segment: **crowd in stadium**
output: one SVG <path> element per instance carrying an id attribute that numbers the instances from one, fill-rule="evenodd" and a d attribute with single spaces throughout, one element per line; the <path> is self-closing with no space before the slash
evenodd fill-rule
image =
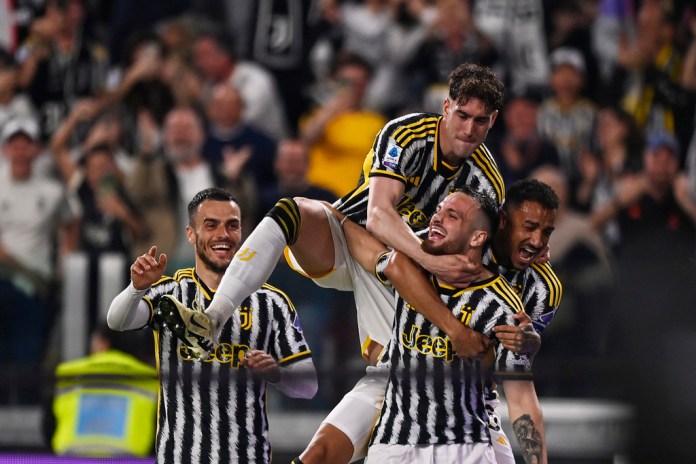
<path id="1" fill-rule="evenodd" d="M 553 187 L 562 202 L 550 244 L 550 262 L 563 284 L 563 300 L 534 360 L 538 396 L 630 398 L 639 402 L 647 389 L 668 390 L 672 377 L 649 377 L 648 372 L 678 369 L 661 358 L 684 331 L 694 330 L 696 227 L 696 7 L 687 0 L 238 0 L 223 2 L 211 0 L 17 0 L 0 5 L 0 64 L 0 369 L 13 379 L 0 385 L 0 404 L 43 405 L 52 392 L 52 379 L 66 334 L 60 323 L 65 311 L 66 258 L 78 254 L 86 258 L 88 320 L 81 338 L 101 329 L 103 315 L 97 308 L 102 257 L 122 256 L 121 277 L 127 283 L 130 263 L 155 245 L 168 256 L 168 272 L 193 265 L 194 253 L 183 232 L 188 221 L 186 206 L 197 191 L 222 186 L 238 198 L 246 236 L 279 199 L 293 195 L 332 201 L 354 189 L 377 132 L 392 118 L 415 111 L 441 112 L 451 71 L 465 61 L 490 67 L 505 82 L 505 104 L 486 140 L 506 184 L 533 176 Z M 288 293 L 298 310 L 320 379 L 320 390 L 314 400 L 282 400 L 277 407 L 328 409 L 352 386 L 362 368 L 351 293 L 322 289 L 288 268 L 282 259 L 270 282 Z M 125 345 L 145 364 L 154 364 L 151 333 L 141 333 Z"/>

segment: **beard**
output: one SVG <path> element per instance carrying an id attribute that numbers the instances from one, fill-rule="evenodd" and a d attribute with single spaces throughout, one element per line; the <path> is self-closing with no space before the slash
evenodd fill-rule
<path id="1" fill-rule="evenodd" d="M 209 269 L 216 273 L 220 274 L 224 274 L 231 261 L 223 264 L 218 262 L 216 262 L 206 255 L 205 251 L 206 249 L 205 244 L 201 241 L 197 239 L 196 248 L 196 253 L 198 257 L 205 266 Z"/>
<path id="2" fill-rule="evenodd" d="M 432 255 L 439 256 L 443 255 L 456 254 L 461 252 L 453 243 L 449 242 L 445 242 L 437 244 L 426 238 L 421 244 L 421 249 L 427 253 Z"/>

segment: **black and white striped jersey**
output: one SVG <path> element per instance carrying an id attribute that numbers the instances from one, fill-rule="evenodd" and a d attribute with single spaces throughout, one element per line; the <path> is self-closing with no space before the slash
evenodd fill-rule
<path id="1" fill-rule="evenodd" d="M 266 382 L 252 375 L 240 362 L 249 349 L 263 350 L 272 356 L 282 365 L 287 365 L 310 356 L 310 351 L 301 329 L 297 314 L 290 300 L 283 292 L 266 284 L 245 300 L 223 328 L 218 344 L 205 362 L 194 360 L 184 345 L 168 330 L 159 330 L 157 317 L 151 318 L 150 324 L 155 331 L 158 367 L 160 375 L 159 412 L 156 451 L 157 463 L 166 463 L 268 463 L 271 457 L 266 410 Z M 215 295 L 198 277 L 192 268 L 177 271 L 173 278 L 165 277 L 151 287 L 144 297 L 154 311 L 160 297 L 166 294 L 175 295 L 185 306 L 203 311 Z"/>
<path id="2" fill-rule="evenodd" d="M 381 361 L 389 365 L 389 376 L 383 408 L 372 438 L 372 443 L 387 444 L 453 444 L 491 442 L 487 425 L 488 419 L 484 396 L 486 379 L 492 368 L 497 378 L 532 379 L 531 360 L 525 355 L 516 354 L 506 349 L 499 342 L 494 345 L 494 358 L 486 362 L 461 360 L 453 351 L 451 340 L 444 333 L 401 299 L 397 297 L 395 321 L 391 340 Z M 442 300 L 463 323 L 493 339 L 493 326 L 504 324 L 514 324 L 513 315 L 522 310 L 522 302 L 502 276 L 496 275 L 465 289 L 459 289 L 439 285 L 433 280 Z"/>
<path id="3" fill-rule="evenodd" d="M 522 301 L 526 312 L 530 317 L 537 333 L 541 334 L 554 317 L 561 301 L 562 295 L 562 284 L 549 263 L 533 264 L 524 270 L 509 269 L 499 264 L 492 251 L 490 246 L 483 257 L 483 264 L 502 275 L 512 286 Z"/>
<path id="4" fill-rule="evenodd" d="M 370 178 L 380 176 L 396 179 L 405 184 L 404 196 L 396 207 L 404 220 L 415 232 L 426 227 L 438 204 L 453 190 L 467 185 L 474 190 L 487 193 L 500 206 L 504 200 L 505 190 L 502 178 L 493 157 L 483 143 L 458 167 L 449 166 L 441 157 L 438 136 L 442 115 L 430 113 L 413 113 L 392 120 L 378 133 L 372 148 L 366 157 L 358 185 L 353 191 L 338 200 L 334 205 L 356 223 L 364 225 L 366 221 Z"/>

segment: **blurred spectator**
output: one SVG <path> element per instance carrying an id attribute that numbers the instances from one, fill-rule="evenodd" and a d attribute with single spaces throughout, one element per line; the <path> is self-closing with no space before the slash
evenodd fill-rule
<path id="1" fill-rule="evenodd" d="M 66 361 L 58 365 L 55 371 L 56 383 L 50 409 L 46 410 L 43 425 L 45 438 L 54 452 L 59 455 L 104 457 L 113 456 L 150 456 L 154 454 L 158 385 L 157 372 L 154 366 L 154 355 L 148 364 L 138 358 L 137 348 L 142 340 L 135 334 L 125 334 L 113 331 L 103 324 L 92 332 L 90 354 L 83 358 Z"/>
<path id="2" fill-rule="evenodd" d="M 622 177 L 638 172 L 642 168 L 643 134 L 632 116 L 620 107 L 610 106 L 599 110 L 596 125 L 596 149 L 592 152 L 582 152 L 580 156 L 580 181 L 574 193 L 573 206 L 582 211 L 588 212 L 600 209 L 615 197 L 617 185 Z M 601 232 L 605 240 L 612 248 L 619 244 L 620 238 L 617 221 L 613 220 L 605 224 Z"/>
<path id="3" fill-rule="evenodd" d="M 169 84 L 165 78 L 165 62 L 161 43 L 154 33 L 133 35 L 127 40 L 126 56 L 122 65 L 116 66 L 111 69 L 108 80 L 109 94 L 109 102 L 122 102 L 126 112 L 125 124 L 130 128 L 135 128 L 137 115 L 143 109 L 148 110 L 156 120 L 158 124 L 162 123 L 166 114 L 175 105 L 175 98 Z"/>
<path id="4" fill-rule="evenodd" d="M 118 107 L 110 107 L 102 110 L 102 103 L 92 98 L 86 98 L 78 101 L 73 105 L 69 113 L 52 135 L 50 142 L 50 150 L 53 156 L 55 166 L 66 184 L 74 184 L 79 181 L 79 161 L 83 154 L 98 145 L 108 148 L 112 153 L 118 169 L 118 176 L 121 178 L 133 169 L 134 162 L 132 154 L 124 148 L 124 134 L 123 119 Z M 87 131 L 84 140 L 80 138 L 79 133 Z"/>
<path id="5" fill-rule="evenodd" d="M 592 50 L 597 60 L 598 71 L 600 103 L 609 105 L 618 104 L 622 91 L 622 83 L 624 75 L 619 64 L 619 41 L 626 37 L 630 37 L 635 34 L 634 13 L 634 0 L 599 0 L 597 6 L 598 10 L 596 19 L 591 26 Z"/>
<path id="6" fill-rule="evenodd" d="M 628 74 L 625 83 L 622 104 L 635 118 L 639 125 L 648 133 L 661 131 L 675 134 L 681 146 L 686 146 L 693 132 L 695 98 L 681 86 L 682 80 L 683 55 L 675 39 L 676 20 L 673 2 L 663 2 L 659 0 L 646 0 L 641 3 L 636 20 L 636 38 L 621 40 L 619 44 L 619 62 Z"/>
<path id="7" fill-rule="evenodd" d="M 211 91 L 205 106 L 208 119 L 208 126 L 203 151 L 206 158 L 216 169 L 222 170 L 225 164 L 231 164 L 227 159 L 233 157 L 243 157 L 244 161 L 239 162 L 239 172 L 229 173 L 228 178 L 237 178 L 243 173 L 251 175 L 258 188 L 264 188 L 274 184 L 276 179 L 272 168 L 274 154 L 276 150 L 276 141 L 271 138 L 261 131 L 243 121 L 242 116 L 246 103 L 236 88 L 226 84 L 217 84 Z"/>
<path id="8" fill-rule="evenodd" d="M 579 159 L 580 153 L 589 149 L 593 134 L 596 116 L 596 105 L 591 101 L 581 96 L 581 92 L 585 82 L 585 62 L 580 52 L 572 48 L 557 48 L 550 56 L 552 71 L 550 81 L 552 95 L 542 101 L 537 118 L 537 125 L 540 135 L 553 143 L 558 151 L 560 164 L 573 189 L 579 180 Z"/>
<path id="9" fill-rule="evenodd" d="M 21 91 L 18 87 L 19 67 L 11 53 L 0 46 L 0 131 L 6 122 L 13 118 L 31 118 L 35 117 L 35 110 L 31 101 L 27 94 Z"/>
<path id="10" fill-rule="evenodd" d="M 43 138 L 49 137 L 67 114 L 70 107 L 79 97 L 98 96 L 104 89 L 109 63 L 106 48 L 85 33 L 85 0 L 47 0 L 44 16 L 38 18 L 31 24 L 31 34 L 24 42 L 18 53 L 21 65 L 20 86 L 27 89 L 40 115 Z"/>
<path id="11" fill-rule="evenodd" d="M 558 152 L 553 144 L 541 137 L 537 131 L 537 115 L 540 104 L 531 96 L 522 95 L 513 97 L 506 103 L 502 116 L 504 127 L 500 135 L 489 138 L 487 145 L 495 156 L 500 171 L 506 185 L 528 177 L 533 170 L 540 166 L 549 165 L 558 166 L 559 162 Z"/>
<path id="12" fill-rule="evenodd" d="M 549 244 L 554 269 L 563 284 L 563 301 L 554 319 L 554 324 L 544 332 L 544 351 L 543 362 L 557 365 L 603 354 L 608 333 L 607 325 L 611 315 L 607 305 L 614 283 L 612 256 L 599 233 L 591 228 L 587 216 L 570 209 L 568 183 L 564 174 L 558 167 L 546 165 L 531 171 L 530 176 L 552 187 L 561 201 L 555 224 L 555 229 Z M 547 376 L 537 388 L 552 395 L 587 396 L 601 395 L 601 384 L 590 385 L 565 371 Z"/>
<path id="13" fill-rule="evenodd" d="M 39 129 L 35 121 L 18 119 L 6 123 L 2 131 L 2 148 L 4 156 L 8 158 L 8 168 L 2 172 L 3 179 L 0 183 L 0 295 L 0 325 L 1 331 L 0 364 L 11 370 L 13 363 L 29 372 L 34 371 L 42 360 L 44 347 L 54 317 L 57 248 L 71 249 L 75 246 L 70 241 L 73 215 L 67 205 L 64 188 L 61 184 L 33 173 L 34 162 L 40 150 Z M 8 401 L 36 400 L 36 391 L 18 381 L 3 386 L 4 392 L 0 396 Z"/>
<path id="14" fill-rule="evenodd" d="M 226 83 L 236 88 L 240 93 L 246 105 L 244 110 L 243 117 L 246 122 L 264 131 L 270 136 L 277 140 L 288 136 L 288 130 L 283 102 L 278 92 L 277 85 L 272 75 L 262 67 L 252 62 L 238 60 L 235 53 L 233 43 L 230 35 L 221 31 L 203 31 L 195 41 L 193 60 L 196 67 L 203 75 L 206 85 L 205 92 L 210 92 L 215 84 Z"/>
<path id="15" fill-rule="evenodd" d="M 441 111 L 443 101 L 448 97 L 450 72 L 462 63 L 470 62 L 491 67 L 495 64 L 499 55 L 492 42 L 477 26 L 473 19 L 471 8 L 469 0 L 444 0 L 437 3 L 437 16 L 430 28 L 428 37 L 421 45 L 411 64 L 413 70 L 422 81 L 424 97 L 421 106 L 423 111 L 437 112 Z"/>
<path id="16" fill-rule="evenodd" d="M 426 38 L 429 24 L 433 21 L 434 15 L 422 0 L 361 0 L 357 2 L 343 2 L 331 0 L 323 2 L 324 16 L 333 27 L 340 31 L 340 38 L 334 54 L 347 53 L 359 56 L 372 66 L 373 74 L 365 93 L 364 102 L 365 107 L 384 114 L 401 113 L 404 107 L 413 102 L 414 98 L 410 93 L 410 76 L 406 69 L 408 63 L 412 60 L 421 44 Z"/>
<path id="17" fill-rule="evenodd" d="M 194 4 L 193 11 L 202 14 L 208 19 L 216 22 L 230 32 L 234 37 L 235 52 L 240 59 L 252 61 L 266 68 L 274 77 L 287 114 L 291 135 L 295 135 L 299 118 L 310 108 L 307 88 L 312 79 L 309 57 L 322 29 L 320 4 L 325 0 L 275 0 L 270 2 L 254 0 L 237 0 L 233 2 L 220 2 L 216 0 L 199 0 Z"/>
<path id="18" fill-rule="evenodd" d="M 616 200 L 593 217 L 595 224 L 615 215 L 620 225 L 621 239 L 617 263 L 617 286 L 612 295 L 612 320 L 609 329 L 609 353 L 617 362 L 619 374 L 616 378 L 626 380 L 608 385 L 617 397 L 631 401 L 636 409 L 634 444 L 631 460 L 637 462 L 660 462 L 665 455 L 674 456 L 668 462 L 687 462 L 693 450 L 672 434 L 664 432 L 675 416 L 694 408 L 664 393 L 673 389 L 674 383 L 682 381 L 671 373 L 665 377 L 671 353 L 683 354 L 684 341 L 683 334 L 693 334 L 696 329 L 696 317 L 692 309 L 696 296 L 694 256 L 696 209 L 687 192 L 687 181 L 680 172 L 679 146 L 674 136 L 666 133 L 654 133 L 648 139 L 643 159 L 643 170 L 636 176 L 624 179 L 619 187 Z M 693 430 L 693 424 L 690 416 L 681 418 L 689 430 Z"/>
<path id="19" fill-rule="evenodd" d="M 300 132 L 302 141 L 310 147 L 310 167 L 308 178 L 313 184 L 330 190 L 337 196 L 344 195 L 356 187 L 354 179 L 358 177 L 362 169 L 363 162 L 369 151 L 376 135 L 387 122 L 383 115 L 364 109 L 363 100 L 372 75 L 372 68 L 365 60 L 356 55 L 346 53 L 338 57 L 331 76 L 331 94 L 300 121 Z"/>
<path id="20" fill-rule="evenodd" d="M 307 147 L 302 141 L 294 139 L 286 139 L 279 143 L 275 156 L 273 168 L 277 178 L 277 182 L 260 190 L 257 222 L 283 197 L 301 197 L 317 199 L 332 203 L 338 198 L 330 191 L 312 184 L 307 177 L 309 166 L 309 156 Z"/>
<path id="21" fill-rule="evenodd" d="M 195 106 L 199 105 L 203 89 L 203 79 L 195 68 L 192 62 L 195 27 L 183 17 L 169 20 L 163 23 L 159 28 L 160 43 L 163 48 L 162 65 L 159 76 L 163 81 L 167 83 L 177 106 Z"/>
<path id="22" fill-rule="evenodd" d="M 500 66 L 493 67 L 506 84 L 506 91 L 511 94 L 519 94 L 548 88 L 549 62 L 547 40 L 544 29 L 544 17 L 543 0 L 487 0 L 485 1 L 476 1 L 474 5 L 474 20 L 480 30 L 490 38 L 501 55 Z"/>

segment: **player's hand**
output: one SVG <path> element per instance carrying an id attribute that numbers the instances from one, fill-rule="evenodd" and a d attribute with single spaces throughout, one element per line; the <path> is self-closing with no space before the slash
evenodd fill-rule
<path id="1" fill-rule="evenodd" d="M 166 268 L 167 258 L 166 254 L 160 254 L 157 259 L 157 246 L 152 246 L 148 252 L 138 257 L 132 265 L 130 269 L 131 280 L 135 289 L 139 290 L 143 290 L 148 288 L 162 277 Z"/>
<path id="2" fill-rule="evenodd" d="M 514 326 L 510 325 L 499 325 L 494 327 L 493 330 L 501 344 L 507 349 L 519 353 L 525 353 L 533 356 L 537 353 L 541 345 L 541 338 L 532 325 L 530 317 L 523 311 L 514 315 L 513 318 L 519 321 L 519 325 Z"/>
<path id="3" fill-rule="evenodd" d="M 453 333 L 448 334 L 452 342 L 453 349 L 460 358 L 471 358 L 480 359 L 485 355 L 493 341 L 481 333 L 474 330 L 463 324 L 459 324 Z"/>
<path id="4" fill-rule="evenodd" d="M 265 352 L 260 350 L 249 350 L 241 361 L 242 365 L 250 369 L 255 374 L 264 376 L 265 380 L 270 383 L 276 383 L 280 381 L 281 376 L 280 367 L 274 358 Z"/>
<path id="5" fill-rule="evenodd" d="M 466 255 L 432 255 L 424 252 L 423 260 L 419 261 L 420 265 L 429 272 L 437 277 L 443 283 L 461 288 L 467 287 L 470 283 L 479 279 L 483 271 L 483 267 L 474 263 Z"/>

